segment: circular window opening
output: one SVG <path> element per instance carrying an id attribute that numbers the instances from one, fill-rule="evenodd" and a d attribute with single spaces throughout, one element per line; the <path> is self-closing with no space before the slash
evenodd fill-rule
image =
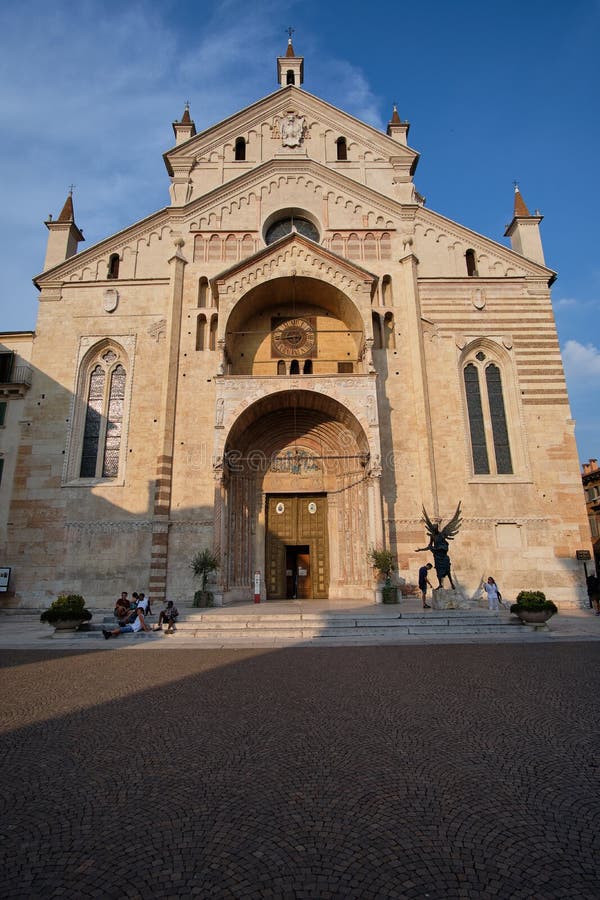
<path id="1" fill-rule="evenodd" d="M 272 223 L 268 228 L 265 235 L 265 241 L 267 245 L 295 231 L 315 242 L 319 242 L 319 232 L 315 225 L 306 218 L 291 216 L 287 216 Z"/>

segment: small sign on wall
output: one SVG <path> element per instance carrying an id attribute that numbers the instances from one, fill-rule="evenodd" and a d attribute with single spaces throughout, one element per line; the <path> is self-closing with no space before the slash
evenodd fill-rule
<path id="1" fill-rule="evenodd" d="M 11 567 L 0 567 L 0 592 L 7 592 L 10 578 Z"/>
<path id="2" fill-rule="evenodd" d="M 578 561 L 584 561 L 591 560 L 591 554 L 589 550 L 576 550 L 576 557 Z"/>

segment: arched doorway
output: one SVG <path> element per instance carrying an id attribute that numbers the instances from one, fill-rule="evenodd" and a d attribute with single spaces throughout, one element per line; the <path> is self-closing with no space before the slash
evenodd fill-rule
<path id="1" fill-rule="evenodd" d="M 221 542 L 223 588 L 226 600 L 245 599 L 251 594 L 254 571 L 262 572 L 265 598 L 274 600 L 295 597 L 304 599 L 363 598 L 369 587 L 370 572 L 367 562 L 367 548 L 375 542 L 373 489 L 378 487 L 370 477 L 369 443 L 360 422 L 341 402 L 316 391 L 290 390 L 269 394 L 248 407 L 232 425 L 225 443 Z"/>

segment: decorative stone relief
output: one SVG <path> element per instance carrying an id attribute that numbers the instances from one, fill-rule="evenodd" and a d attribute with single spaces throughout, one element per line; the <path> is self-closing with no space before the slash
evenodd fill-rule
<path id="1" fill-rule="evenodd" d="M 282 117 L 276 116 L 271 126 L 271 135 L 273 139 L 281 139 L 282 146 L 294 148 L 299 147 L 308 135 L 308 131 L 305 117 L 298 114 L 294 110 L 290 110 Z"/>
<path id="2" fill-rule="evenodd" d="M 108 288 L 104 290 L 103 297 L 103 304 L 105 312 L 110 313 L 114 312 L 117 308 L 119 300 L 119 292 L 114 288 Z"/>
<path id="3" fill-rule="evenodd" d="M 166 335 L 166 328 L 167 324 L 165 319 L 162 319 L 157 322 L 153 324 L 147 329 L 147 333 L 156 340 L 157 344 L 160 341 L 165 339 Z"/>
<path id="4" fill-rule="evenodd" d="M 293 450 L 287 450 L 272 458 L 270 464 L 270 471 L 274 472 L 294 475 L 311 474 L 320 470 L 320 466 L 312 453 L 304 448 L 297 447 Z"/>
<path id="5" fill-rule="evenodd" d="M 367 418 L 369 425 L 376 425 L 376 416 L 375 399 L 373 395 L 368 396 L 366 401 L 367 411 Z"/>
<path id="6" fill-rule="evenodd" d="M 151 531 L 153 524 L 151 520 L 130 520 L 128 521 L 71 521 L 66 523 L 66 527 L 75 531 L 82 533 L 94 534 L 99 533 L 127 533 L 137 531 Z"/>
<path id="7" fill-rule="evenodd" d="M 472 300 L 473 305 L 476 309 L 481 310 L 485 308 L 486 304 L 486 293 L 484 289 L 477 289 L 474 293 Z"/>

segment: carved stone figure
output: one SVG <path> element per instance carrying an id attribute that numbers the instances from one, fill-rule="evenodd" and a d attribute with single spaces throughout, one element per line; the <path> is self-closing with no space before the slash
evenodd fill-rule
<path id="1" fill-rule="evenodd" d="M 451 574 L 451 564 L 448 552 L 448 541 L 454 539 L 460 527 L 462 521 L 461 512 L 461 505 L 459 501 L 455 514 L 443 529 L 438 523 L 434 523 L 430 520 L 423 506 L 423 520 L 430 539 L 427 547 L 421 548 L 416 548 L 416 552 L 431 551 L 434 558 L 434 565 L 438 581 L 438 588 L 443 588 L 443 578 L 448 577 L 451 587 L 455 589 Z"/>

